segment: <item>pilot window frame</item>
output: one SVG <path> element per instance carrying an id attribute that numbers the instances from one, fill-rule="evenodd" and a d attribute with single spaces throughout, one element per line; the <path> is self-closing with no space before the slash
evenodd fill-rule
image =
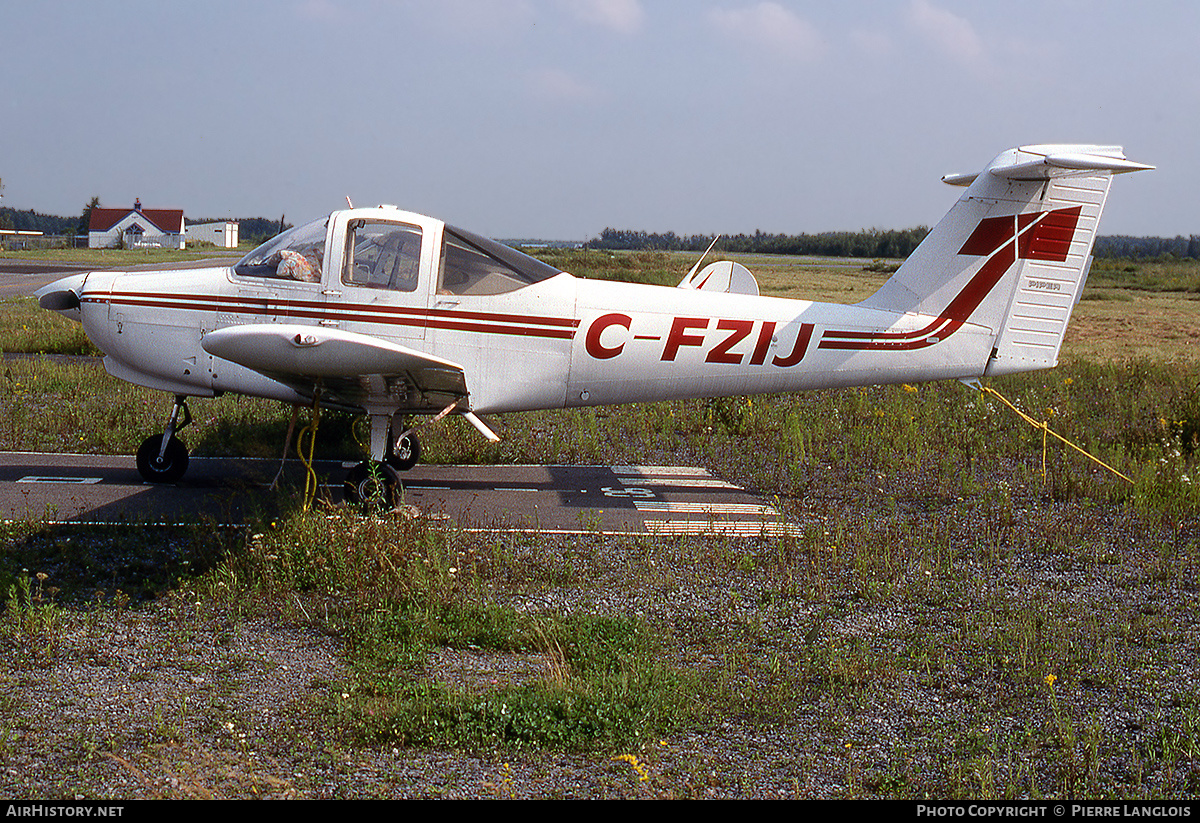
<path id="1" fill-rule="evenodd" d="M 346 225 L 340 280 L 345 286 L 403 293 L 412 293 L 418 290 L 424 234 L 421 226 L 406 222 L 377 218 L 363 217 L 351 219 Z"/>

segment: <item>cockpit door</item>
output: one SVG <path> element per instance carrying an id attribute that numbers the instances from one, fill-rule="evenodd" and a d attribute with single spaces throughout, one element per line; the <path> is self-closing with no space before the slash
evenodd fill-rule
<path id="1" fill-rule="evenodd" d="M 327 273 L 328 291 L 327 315 L 338 321 L 343 329 L 371 335 L 411 340 L 424 339 L 435 264 L 434 252 L 440 239 L 440 222 L 390 209 L 360 209 L 338 214 L 332 243 L 330 267 Z"/>

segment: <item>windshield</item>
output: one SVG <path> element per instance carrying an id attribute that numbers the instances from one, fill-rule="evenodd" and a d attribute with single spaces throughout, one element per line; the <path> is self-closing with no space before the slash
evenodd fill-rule
<path id="1" fill-rule="evenodd" d="M 287 230 L 251 251 L 234 266 L 234 270 L 238 275 L 254 277 L 274 277 L 311 282 L 319 282 L 324 256 L 327 218 L 322 218 Z"/>
<path id="2" fill-rule="evenodd" d="M 558 269 L 512 248 L 470 232 L 446 225 L 443 245 L 439 293 L 448 294 L 493 295 L 511 291 L 549 279 L 561 273 Z"/>

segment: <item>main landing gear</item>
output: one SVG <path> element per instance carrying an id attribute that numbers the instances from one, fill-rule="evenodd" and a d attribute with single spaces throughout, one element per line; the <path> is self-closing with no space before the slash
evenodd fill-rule
<path id="1" fill-rule="evenodd" d="M 361 506 L 364 510 L 386 512 L 395 508 L 401 483 L 397 471 L 386 462 L 367 460 L 356 465 L 348 474 L 344 482 L 345 498 L 347 502 Z"/>
<path id="2" fill-rule="evenodd" d="M 394 419 L 387 415 L 370 414 L 371 434 L 370 450 L 372 457 L 351 469 L 344 482 L 344 491 L 347 502 L 360 505 L 366 510 L 389 511 L 397 506 L 399 490 L 403 489 L 398 472 L 407 471 L 417 464 L 420 456 L 420 443 L 415 434 L 410 431 L 394 434 Z"/>
<path id="3" fill-rule="evenodd" d="M 174 483 L 183 476 L 188 466 L 188 451 L 184 443 L 176 437 L 177 433 L 192 422 L 185 396 L 177 395 L 166 429 L 161 435 L 153 435 L 144 440 L 137 452 L 136 461 L 138 471 L 146 481 L 154 483 Z"/>

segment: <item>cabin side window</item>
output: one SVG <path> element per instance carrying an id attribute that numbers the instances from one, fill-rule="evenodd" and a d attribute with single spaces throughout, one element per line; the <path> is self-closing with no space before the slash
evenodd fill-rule
<path id="1" fill-rule="evenodd" d="M 346 285 L 413 293 L 417 288 L 422 234 L 419 227 L 406 224 L 365 220 L 354 220 L 348 225 L 342 279 Z"/>
<path id="2" fill-rule="evenodd" d="M 452 226 L 446 226 L 441 251 L 439 294 L 464 295 L 492 295 L 506 293 L 556 276 L 561 273 L 558 269 L 505 245 Z"/>

